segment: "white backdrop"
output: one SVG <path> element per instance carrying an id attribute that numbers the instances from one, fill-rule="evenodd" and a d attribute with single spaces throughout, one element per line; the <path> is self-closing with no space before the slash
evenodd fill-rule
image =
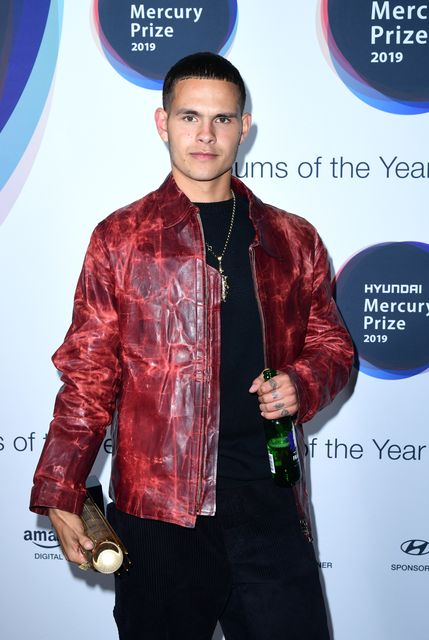
<path id="1" fill-rule="evenodd" d="M 160 103 L 160 93 L 128 82 L 109 64 L 99 47 L 92 23 L 90 0 L 65 0 L 60 44 L 55 78 L 44 116 L 39 149 L 24 184 L 0 230 L 0 271 L 2 280 L 1 361 L 2 419 L 0 429 L 0 482 L 3 487 L 1 541 L 3 557 L 2 637 L 8 640 L 71 640 L 90 637 L 117 638 L 112 616 L 113 578 L 74 570 L 64 560 L 46 520 L 27 511 L 32 476 L 51 417 L 54 397 L 60 382 L 49 357 L 62 341 L 69 324 L 74 288 L 92 227 L 112 211 L 155 188 L 169 171 L 168 155 L 155 130 L 152 113 Z M 399 115 L 377 110 L 354 96 L 329 64 L 321 39 L 317 0 L 249 2 L 240 1 L 237 30 L 227 56 L 241 70 L 249 89 L 255 128 L 239 158 L 238 172 L 261 198 L 308 218 L 319 230 L 329 250 L 335 272 L 356 253 L 373 244 L 406 240 L 428 242 L 428 179 L 388 177 L 380 158 L 427 162 L 428 115 Z M 427 615 L 429 555 L 406 555 L 400 545 L 409 540 L 429 541 L 428 489 L 427 372 L 395 381 L 355 372 L 350 387 L 306 427 L 310 446 L 309 467 L 321 569 L 335 640 L 428 639 Z M 367 178 L 333 178 L 331 160 L 342 158 L 354 163 L 365 162 L 371 167 Z M 94 470 L 108 486 L 109 455 L 102 450 Z M 320 157 L 320 176 L 300 177 L 303 170 Z M 283 164 L 271 175 L 269 166 L 258 163 L 287 163 L 288 175 L 284 177 Z M 406 445 L 416 446 L 415 455 L 404 455 Z"/>

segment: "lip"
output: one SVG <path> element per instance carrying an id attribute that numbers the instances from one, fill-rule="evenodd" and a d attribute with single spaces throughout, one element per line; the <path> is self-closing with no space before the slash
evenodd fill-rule
<path id="1" fill-rule="evenodd" d="M 192 152 L 191 151 L 190 156 L 194 159 L 202 161 L 209 161 L 215 159 L 218 155 L 214 153 L 202 152 Z"/>

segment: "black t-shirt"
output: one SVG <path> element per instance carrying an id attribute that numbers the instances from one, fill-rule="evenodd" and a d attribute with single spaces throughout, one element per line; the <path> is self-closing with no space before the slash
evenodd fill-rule
<path id="1" fill-rule="evenodd" d="M 248 201 L 243 197 L 236 194 L 236 209 L 235 220 L 228 245 L 222 260 L 222 267 L 228 279 L 229 290 L 226 301 L 221 303 L 221 356 L 220 379 L 220 433 L 218 459 L 218 486 L 229 486 L 246 481 L 270 477 L 270 472 L 262 420 L 260 416 L 256 394 L 250 394 L 248 390 L 254 377 L 260 374 L 264 366 L 261 323 L 252 275 L 249 254 L 249 246 L 254 238 L 255 232 L 248 215 Z M 206 243 L 210 244 L 217 256 L 222 253 L 230 224 L 233 199 L 228 201 L 209 203 L 195 203 L 199 208 Z M 218 260 L 206 249 L 206 260 L 209 265 L 218 269 Z"/>

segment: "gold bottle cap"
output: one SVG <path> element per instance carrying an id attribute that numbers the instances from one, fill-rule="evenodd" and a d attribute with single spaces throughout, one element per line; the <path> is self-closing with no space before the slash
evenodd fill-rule
<path id="1" fill-rule="evenodd" d="M 123 553 L 121 548 L 116 543 L 109 541 L 100 544 L 93 554 L 93 565 L 96 570 L 102 573 L 107 574 L 113 573 L 119 569 L 123 562 Z"/>

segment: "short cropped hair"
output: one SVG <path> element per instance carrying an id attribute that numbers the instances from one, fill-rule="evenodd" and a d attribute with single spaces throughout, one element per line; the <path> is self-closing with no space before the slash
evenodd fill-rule
<path id="1" fill-rule="evenodd" d="M 171 104 L 176 83 L 181 80 L 194 78 L 201 79 L 210 79 L 223 80 L 231 82 L 237 86 L 239 90 L 239 106 L 242 114 L 244 109 L 246 98 L 246 92 L 244 83 L 240 73 L 236 67 L 225 58 L 217 54 L 210 52 L 199 52 L 187 56 L 181 59 L 170 68 L 165 77 L 163 85 L 163 109 L 168 110 Z"/>

